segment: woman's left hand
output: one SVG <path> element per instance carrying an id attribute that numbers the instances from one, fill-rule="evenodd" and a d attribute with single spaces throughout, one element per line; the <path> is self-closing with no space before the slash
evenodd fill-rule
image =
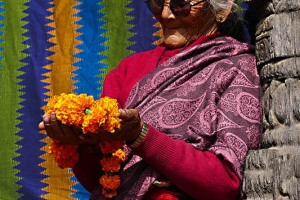
<path id="1" fill-rule="evenodd" d="M 142 130 L 143 124 L 144 123 L 140 117 L 138 110 L 134 109 L 121 109 L 119 110 L 121 122 L 121 127 L 119 131 L 122 136 L 123 136 L 123 140 L 124 140 L 128 143 L 135 141 L 140 134 Z"/>
<path id="2" fill-rule="evenodd" d="M 143 123 L 143 122 L 140 117 L 138 111 L 135 109 L 120 109 L 119 111 L 120 115 L 119 117 L 121 121 L 121 126 L 118 130 L 117 128 L 114 133 L 111 133 L 104 130 L 105 129 L 100 129 L 97 134 L 90 133 L 84 134 L 83 135 L 82 139 L 87 143 L 91 143 L 97 141 L 97 143 L 99 143 L 105 141 L 121 140 L 126 142 L 129 143 L 135 141 L 135 140 L 139 135 L 142 129 Z"/>

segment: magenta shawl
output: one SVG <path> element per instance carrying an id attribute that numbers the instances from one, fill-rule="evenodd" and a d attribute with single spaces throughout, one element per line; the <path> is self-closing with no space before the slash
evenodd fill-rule
<path id="1" fill-rule="evenodd" d="M 238 177 L 241 179 L 246 155 L 249 149 L 258 147 L 261 130 L 261 119 L 260 88 L 253 48 L 247 44 L 239 42 L 229 37 L 222 36 L 185 50 L 170 58 L 138 82 L 133 88 L 127 101 L 127 108 L 137 108 L 143 120 L 176 140 L 184 140 L 198 150 L 209 151 L 221 156 L 231 164 Z M 159 173 L 146 164 L 139 156 L 131 155 L 122 173 L 122 184 L 119 191 L 118 199 L 139 199 L 148 189 L 155 179 L 159 177 Z M 100 199 L 101 188 L 93 192 L 92 199 Z"/>

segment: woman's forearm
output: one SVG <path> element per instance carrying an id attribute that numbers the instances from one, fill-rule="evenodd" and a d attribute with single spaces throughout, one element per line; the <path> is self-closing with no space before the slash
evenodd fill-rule
<path id="1" fill-rule="evenodd" d="M 197 199 L 237 199 L 239 195 L 239 187 L 240 181 L 234 173 L 230 165 L 226 161 L 222 161 L 214 154 L 210 152 L 204 152 L 196 149 L 186 142 L 172 139 L 166 135 L 156 130 L 152 127 L 150 127 L 147 136 L 141 145 L 136 149 L 136 153 L 140 156 L 150 165 L 169 179 L 180 189 L 190 196 Z"/>

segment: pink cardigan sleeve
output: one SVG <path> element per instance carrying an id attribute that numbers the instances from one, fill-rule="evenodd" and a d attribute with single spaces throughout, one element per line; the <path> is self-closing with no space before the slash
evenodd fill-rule
<path id="1" fill-rule="evenodd" d="M 176 186 L 187 194 L 196 199 L 200 197 L 203 199 L 212 199 L 216 200 L 220 199 L 224 200 L 229 199 L 227 200 L 237 199 L 240 191 L 239 189 L 240 181 L 231 168 L 230 164 L 226 161 L 219 158 L 213 153 L 206 151 L 200 151 L 195 149 L 190 145 L 183 141 L 178 140 L 174 140 L 149 125 L 149 130 L 143 142 L 136 150 L 136 154 L 143 158 L 147 163 L 160 172 L 174 183 Z"/>

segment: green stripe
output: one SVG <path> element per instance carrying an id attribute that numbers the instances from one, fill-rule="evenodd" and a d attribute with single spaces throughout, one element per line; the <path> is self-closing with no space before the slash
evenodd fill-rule
<path id="1" fill-rule="evenodd" d="M 105 7 L 100 11 L 104 13 L 102 20 L 107 23 L 102 27 L 108 31 L 101 36 L 109 39 L 103 45 L 108 47 L 108 50 L 100 53 L 108 58 L 102 61 L 102 62 L 108 66 L 103 71 L 100 76 L 104 78 L 107 73 L 113 69 L 119 64 L 120 60 L 134 52 L 126 49 L 134 42 L 127 40 L 135 34 L 128 31 L 133 26 L 127 23 L 133 18 L 126 15 L 133 9 L 125 8 L 132 0 L 103 0 L 101 5 Z"/>
<path id="2" fill-rule="evenodd" d="M 13 160 L 19 155 L 16 151 L 20 147 L 15 143 L 21 139 L 17 134 L 21 130 L 16 127 L 21 121 L 17 119 L 20 115 L 17 110 L 21 108 L 20 102 L 22 102 L 20 89 L 23 87 L 17 84 L 21 81 L 18 77 L 24 73 L 17 71 L 25 64 L 20 62 L 21 59 L 25 57 L 25 54 L 20 52 L 26 48 L 22 43 L 25 39 L 25 37 L 21 35 L 25 32 L 21 27 L 26 24 L 20 20 L 26 16 L 22 11 L 26 8 L 23 4 L 27 1 L 19 0 L 5 0 L 3 8 L 4 10 L 1 14 L 5 17 L 1 22 L 3 25 L 0 30 L 3 33 L 0 37 L 1 42 L 0 47 L 2 50 L 0 53 L 1 58 L 0 61 L 0 108 L 1 113 L 0 118 L 0 123 L 1 131 L 0 144 L 1 148 L 0 153 L 1 162 L 0 167 L 0 199 L 11 200 L 17 199 L 22 195 L 16 192 L 21 187 L 16 183 L 20 178 L 15 174 L 19 172 L 14 167 L 19 163 Z"/>

